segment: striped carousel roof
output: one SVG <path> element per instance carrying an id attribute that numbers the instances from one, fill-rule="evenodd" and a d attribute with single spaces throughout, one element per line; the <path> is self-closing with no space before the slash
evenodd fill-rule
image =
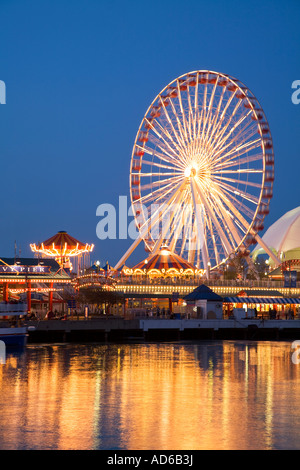
<path id="1" fill-rule="evenodd" d="M 195 266 L 190 263 L 175 253 L 169 250 L 169 247 L 163 246 L 159 251 L 133 267 L 133 271 L 146 269 L 149 273 L 150 270 L 157 270 L 162 271 L 164 268 L 165 272 L 166 272 L 172 268 L 180 272 L 188 270 L 192 270 L 193 272 L 196 270 Z"/>
<path id="2" fill-rule="evenodd" d="M 59 231 L 59 232 L 45 241 L 36 245 L 37 244 L 30 244 L 32 251 L 46 254 L 50 256 L 57 256 L 61 255 L 66 256 L 76 256 L 82 252 L 89 252 L 93 250 L 94 245 L 90 245 L 86 243 L 83 243 L 71 236 L 65 231 Z"/>
<path id="3" fill-rule="evenodd" d="M 273 297 L 225 297 L 224 300 L 225 303 L 238 303 L 259 304 L 264 304 L 262 303 L 269 304 L 300 304 L 300 298 L 296 298 L 290 297 L 291 298 Z"/>

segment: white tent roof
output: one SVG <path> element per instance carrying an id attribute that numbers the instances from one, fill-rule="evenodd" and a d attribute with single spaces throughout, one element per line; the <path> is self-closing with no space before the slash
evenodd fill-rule
<path id="1" fill-rule="evenodd" d="M 276 250 L 277 253 L 286 252 L 291 250 L 300 249 L 300 206 L 284 214 L 281 218 L 280 218 L 267 230 L 262 239 L 270 249 Z M 264 252 L 258 244 L 252 252 Z"/>

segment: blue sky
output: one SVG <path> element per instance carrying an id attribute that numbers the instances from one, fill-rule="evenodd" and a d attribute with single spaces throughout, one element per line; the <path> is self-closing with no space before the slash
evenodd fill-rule
<path id="1" fill-rule="evenodd" d="M 129 172 L 131 153 L 138 127 L 150 103 L 163 87 L 178 76 L 194 70 L 209 69 L 236 77 L 247 85 L 259 100 L 267 116 L 273 137 L 275 154 L 275 176 L 274 195 L 265 224 L 267 228 L 286 212 L 300 205 L 300 138 L 300 106 L 291 102 L 291 83 L 300 78 L 300 2 L 296 0 L 276 1 L 172 1 L 69 0 L 33 1 L 0 0 L 0 79 L 6 83 L 6 105 L 0 105 L 1 213 L 0 256 L 13 256 L 15 239 L 22 256 L 31 256 L 29 244 L 45 240 L 62 229 L 82 241 L 96 244 L 92 258 L 116 264 L 132 240 L 99 240 L 96 235 L 96 208 L 103 203 L 118 204 L 119 195 L 129 195 Z M 145 257 L 141 246 L 131 259 L 135 262 Z"/>

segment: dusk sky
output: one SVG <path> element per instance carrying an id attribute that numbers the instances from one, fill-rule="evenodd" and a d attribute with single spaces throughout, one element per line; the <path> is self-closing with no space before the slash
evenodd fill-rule
<path id="1" fill-rule="evenodd" d="M 206 69 L 228 74 L 241 80 L 257 97 L 267 117 L 273 138 L 275 157 L 275 173 L 274 194 L 265 223 L 265 230 L 286 212 L 300 205 L 300 106 L 292 103 L 292 82 L 300 79 L 300 0 L 241 1 L 161 0 L 144 1 L 98 0 L 34 0 L 30 1 L 0 0 L 0 79 L 6 84 L 6 104 L 0 106 L 1 208 L 0 257 L 13 257 L 15 240 L 22 256 L 33 256 L 28 244 L 43 241 L 62 229 L 81 241 L 96 244 L 90 261 L 98 260 L 115 265 L 133 240 L 98 240 L 96 233 L 97 222 L 96 209 L 100 204 L 111 203 L 118 209 L 118 196 L 129 196 L 129 176 L 131 153 L 137 131 L 147 109 L 154 98 L 166 85 L 177 77 L 191 71 Z M 142 245 L 130 260 L 129 265 L 146 257 Z"/>

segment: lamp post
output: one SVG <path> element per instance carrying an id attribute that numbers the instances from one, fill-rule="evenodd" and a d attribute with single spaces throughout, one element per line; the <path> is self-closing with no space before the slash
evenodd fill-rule
<path id="1" fill-rule="evenodd" d="M 207 264 L 207 275 L 208 281 L 210 278 L 210 270 L 211 264 L 209 261 Z"/>
<path id="2" fill-rule="evenodd" d="M 226 266 L 225 261 L 226 263 L 226 259 L 224 258 L 222 259 L 223 267 L 223 280 L 225 281 Z"/>

